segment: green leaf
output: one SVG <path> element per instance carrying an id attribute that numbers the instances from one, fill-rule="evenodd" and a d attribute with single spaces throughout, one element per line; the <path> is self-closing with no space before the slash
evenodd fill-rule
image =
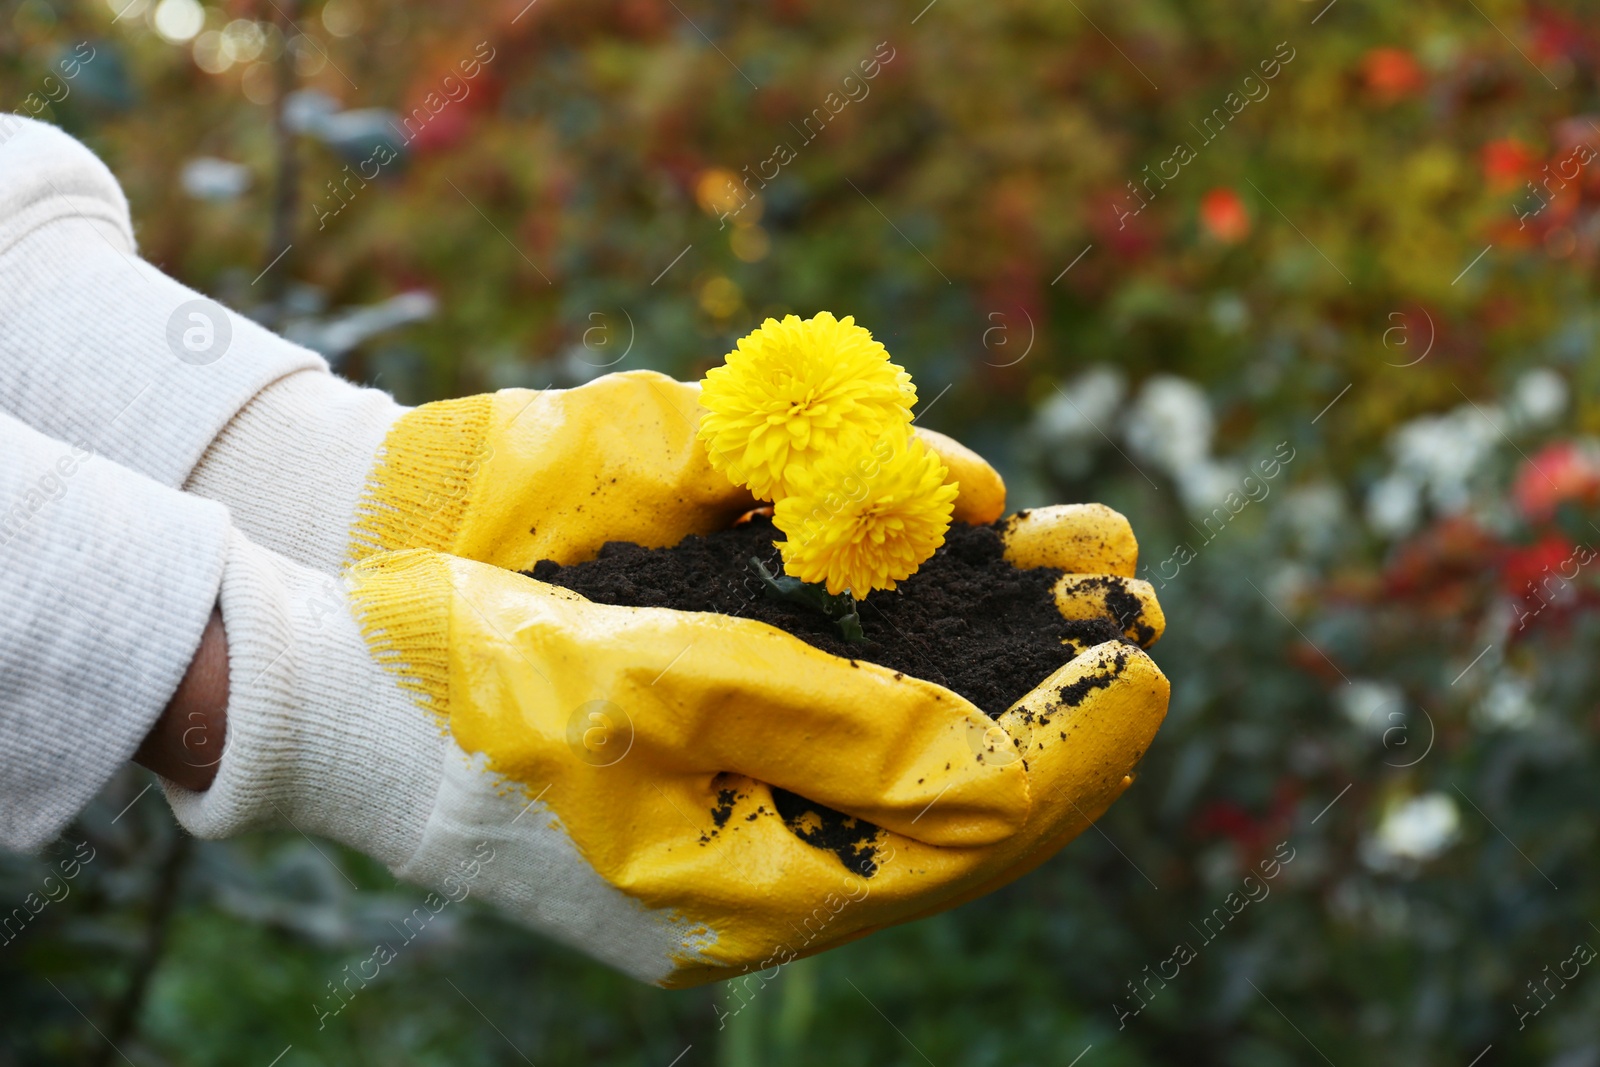
<path id="1" fill-rule="evenodd" d="M 764 590 L 769 598 L 795 603 L 818 611 L 833 621 L 843 640 L 854 645 L 867 643 L 854 598 L 847 591 L 836 595 L 829 594 L 822 585 L 804 582 L 791 576 L 773 574 L 757 557 L 751 557 L 750 562 L 763 584 Z"/>

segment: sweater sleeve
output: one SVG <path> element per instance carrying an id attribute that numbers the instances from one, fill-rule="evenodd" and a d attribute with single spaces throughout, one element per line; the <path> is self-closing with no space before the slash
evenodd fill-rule
<path id="1" fill-rule="evenodd" d="M 171 489 L 104 459 L 90 436 L 57 441 L 0 413 L 0 580 L 7 594 L 0 618 L 0 849 L 33 850 L 51 841 L 133 753 L 178 687 L 217 599 L 231 529 L 224 506 Z"/>
<path id="2" fill-rule="evenodd" d="M 171 278 L 138 256 L 125 197 L 106 166 L 82 144 L 51 125 L 7 115 L 0 119 L 0 410 L 59 440 L 95 439 L 98 454 L 170 486 L 182 486 L 209 444 L 242 407 L 267 385 L 299 370 L 328 371 L 321 357 L 276 335 Z"/>

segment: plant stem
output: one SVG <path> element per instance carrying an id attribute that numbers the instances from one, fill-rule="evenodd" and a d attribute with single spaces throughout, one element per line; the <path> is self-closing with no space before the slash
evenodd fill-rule
<path id="1" fill-rule="evenodd" d="M 799 604 L 817 610 L 834 622 L 844 641 L 853 644 L 867 644 L 855 599 L 848 591 L 830 595 L 822 585 L 804 582 L 791 576 L 772 574 L 757 557 L 751 557 L 750 562 L 763 584 L 765 593 L 769 598 Z"/>

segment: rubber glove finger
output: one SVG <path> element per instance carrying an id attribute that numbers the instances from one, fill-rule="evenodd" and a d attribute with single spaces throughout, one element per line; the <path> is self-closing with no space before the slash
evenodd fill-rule
<path id="1" fill-rule="evenodd" d="M 435 520 L 454 532 L 448 544 L 412 541 L 513 570 L 527 570 L 543 558 L 566 564 L 592 558 L 606 541 L 627 541 L 650 547 L 674 546 L 686 536 L 725 528 L 757 503 L 749 492 L 712 468 L 697 433 L 699 387 L 654 372 L 636 371 L 606 375 L 574 389 L 537 391 L 509 388 L 493 395 L 480 430 L 485 448 L 463 492 L 448 497 Z M 470 409 L 439 414 L 464 422 Z M 411 435 L 424 445 L 438 438 L 419 431 Z"/>
<path id="2" fill-rule="evenodd" d="M 1161 724 L 1168 696 L 1167 681 L 1143 652 L 1113 641 L 1074 659 L 1010 709 L 995 726 L 1018 739 L 1011 753 L 1015 764 L 1025 766 L 1040 798 L 1024 832 L 988 848 L 939 848 L 887 831 L 869 836 L 869 828 L 811 823 L 799 828 L 811 845 L 797 855 L 790 841 L 797 827 L 776 817 L 770 790 L 763 783 L 743 781 L 718 797 L 727 803 L 721 823 L 707 835 L 710 851 L 695 855 L 708 869 L 691 874 L 697 886 L 721 878 L 720 891 L 734 899 L 719 901 L 717 963 L 708 961 L 675 975 L 672 984 L 696 984 L 737 974 L 736 960 L 770 962 L 831 947 L 885 926 L 941 912 L 999 888 L 1037 867 L 1089 827 L 1132 782 L 1131 772 Z M 737 898 L 752 893 L 741 908 Z"/>
<path id="3" fill-rule="evenodd" d="M 1134 771 L 1164 719 L 1170 693 L 1170 683 L 1145 653 L 1121 642 L 1106 642 L 1075 658 L 1001 716 L 999 722 L 1017 742 L 1018 760 L 1026 760 L 1035 806 L 1026 831 L 994 851 L 1007 853 L 1007 860 L 996 873 L 906 919 L 935 914 L 991 892 L 1034 870 L 1094 823 L 1134 781 Z"/>
<path id="4" fill-rule="evenodd" d="M 952 438 L 932 430 L 917 427 L 914 432 L 931 450 L 937 453 L 948 470 L 946 483 L 959 482 L 959 494 L 954 503 L 952 521 L 984 526 L 999 519 L 1004 512 L 1006 491 L 1003 479 L 981 456 Z"/>
<path id="5" fill-rule="evenodd" d="M 934 845 L 978 845 L 1005 839 L 1021 826 L 1029 809 L 1025 778 L 1015 766 L 995 766 L 983 740 L 993 723 L 967 701 L 940 686 L 869 663 L 844 661 L 761 624 L 729 619 L 738 631 L 730 641 L 718 630 L 689 644 L 671 673 L 686 672 L 682 680 L 692 697 L 673 701 L 667 715 L 636 724 L 643 744 L 661 743 L 664 755 L 703 773 L 735 772 L 790 791 L 814 802 Z"/>
<path id="6" fill-rule="evenodd" d="M 797 837 L 793 826 L 777 813 L 771 786 L 738 776 L 721 776 L 713 782 L 722 822 L 716 826 L 708 819 L 692 846 L 663 851 L 663 863 L 638 863 L 632 869 L 651 874 L 631 880 L 628 891 L 660 906 L 669 906 L 713 932 L 716 938 L 692 959 L 684 959 L 666 984 L 677 987 L 725 979 L 751 969 L 765 969 L 848 942 L 954 891 L 980 871 L 986 848 L 941 849 L 868 827 L 846 828 L 836 821 L 825 827 L 809 822 Z M 672 807 L 692 810 L 704 795 L 672 793 Z"/>
<path id="7" fill-rule="evenodd" d="M 1164 719 L 1170 693 L 1168 680 L 1145 652 L 1124 642 L 1106 642 L 1076 657 L 1000 716 L 999 723 L 1016 742 L 1022 762 L 1026 764 L 1034 803 L 1028 834 L 1042 841 L 1055 835 L 1057 824 L 1068 825 L 1072 816 L 1096 818 L 1125 787 L 1125 780 L 1142 758 Z"/>
<path id="8" fill-rule="evenodd" d="M 1071 620 L 1105 618 L 1117 621 L 1128 638 L 1147 648 L 1154 644 L 1164 632 L 1165 618 L 1153 588 L 1141 579 L 1103 574 L 1098 575 L 1066 573 L 1055 583 L 1054 592 L 1057 607 L 1063 617 Z"/>
<path id="9" fill-rule="evenodd" d="M 1164 715 L 1168 693 L 1166 681 L 1144 653 L 1118 641 L 1096 647 L 1064 666 L 1004 714 L 994 728 L 1003 739 L 1016 738 L 1010 757 L 1028 770 L 1032 790 L 1040 794 L 1025 830 L 1007 841 L 983 848 L 937 848 L 887 831 L 870 841 L 872 853 L 834 826 L 831 841 L 840 851 L 839 862 L 870 860 L 870 870 L 853 868 L 863 880 L 857 892 L 871 895 L 862 906 L 843 905 L 836 916 L 820 914 L 839 941 L 863 935 L 880 927 L 936 914 L 993 891 L 1039 866 L 1096 821 L 1133 781 L 1131 772 L 1151 741 Z M 839 887 L 840 868 L 804 864 L 808 901 L 824 901 L 827 889 Z M 801 955 L 826 946 L 802 942 Z"/>
<path id="10" fill-rule="evenodd" d="M 1043 507 L 1017 513 L 1008 520 L 1003 533 L 1006 559 L 1019 568 L 1049 567 L 1071 572 L 1134 577 L 1139 550 L 1130 525 L 1120 513 L 1101 504 L 1086 503 Z"/>
<path id="11" fill-rule="evenodd" d="M 763 623 L 714 614 L 600 605 L 525 577 L 451 562 L 460 596 L 454 632 L 474 634 L 473 643 L 455 648 L 460 688 L 480 684 L 485 712 L 496 717 L 498 735 L 537 715 L 562 715 L 600 698 L 614 704 L 631 722 L 635 760 L 666 775 L 737 773 L 787 789 L 824 805 L 935 844 L 975 844 L 1004 839 L 1024 824 L 1030 802 L 1021 768 L 991 766 L 978 741 L 991 722 L 971 704 L 948 690 L 870 663 L 839 659 Z"/>

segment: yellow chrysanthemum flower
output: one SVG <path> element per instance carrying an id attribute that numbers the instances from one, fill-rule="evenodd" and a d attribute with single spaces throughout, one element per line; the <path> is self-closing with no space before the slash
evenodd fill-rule
<path id="1" fill-rule="evenodd" d="M 848 589 L 858 601 L 875 589 L 894 589 L 897 582 L 910 576 L 944 541 L 959 486 L 944 483 L 948 471 L 937 455 L 908 432 L 904 431 L 855 454 L 830 454 L 797 475 L 792 493 L 776 502 L 773 520 L 787 540 L 777 543 L 788 574 L 807 582 L 823 582 L 831 595 Z"/>
<path id="2" fill-rule="evenodd" d="M 771 318 L 737 343 L 723 365 L 711 370 L 703 381 L 700 404 L 706 409 L 698 429 L 713 466 L 764 500 L 781 499 L 788 491 L 792 475 L 824 455 L 865 453 L 876 439 L 898 433 L 908 422 L 917 395 L 908 372 L 891 362 L 887 350 L 849 316 L 839 320 L 826 311 L 806 320 L 788 314 L 781 323 Z"/>

